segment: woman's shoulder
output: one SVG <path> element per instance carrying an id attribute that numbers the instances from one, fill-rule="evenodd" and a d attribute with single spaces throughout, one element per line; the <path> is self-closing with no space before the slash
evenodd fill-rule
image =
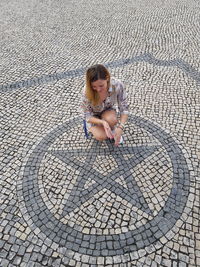
<path id="1" fill-rule="evenodd" d="M 110 87 L 113 89 L 117 91 L 124 87 L 124 86 L 123 82 L 119 79 L 114 77 L 111 77 L 110 82 Z"/>

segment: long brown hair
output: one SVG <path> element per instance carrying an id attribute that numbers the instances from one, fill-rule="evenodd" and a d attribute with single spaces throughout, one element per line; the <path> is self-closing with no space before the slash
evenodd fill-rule
<path id="1" fill-rule="evenodd" d="M 110 74 L 106 67 L 100 64 L 97 64 L 92 66 L 86 71 L 86 96 L 91 103 L 95 106 L 99 103 L 99 96 L 98 92 L 92 89 L 92 87 L 91 83 L 96 81 L 100 79 L 103 80 L 107 80 L 108 82 L 108 89 L 110 85 Z"/>

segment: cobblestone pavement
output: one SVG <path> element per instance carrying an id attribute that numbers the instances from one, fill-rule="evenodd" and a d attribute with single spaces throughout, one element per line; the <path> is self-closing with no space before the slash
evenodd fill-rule
<path id="1" fill-rule="evenodd" d="M 200 177 L 199 173 L 200 151 L 200 59 L 200 2 L 196 0 L 149 0 L 104 0 L 100 1 L 72 0 L 30 0 L 1 0 L 0 5 L 0 51 L 1 57 L 0 66 L 1 150 L 0 155 L 1 167 L 0 190 L 0 266 L 56 266 L 122 266 L 200 266 Z M 117 148 L 110 141 L 100 142 L 85 138 L 80 113 L 80 95 L 84 85 L 84 74 L 86 67 L 96 63 L 104 63 L 109 69 L 111 74 L 125 83 L 128 94 L 131 113 L 124 134 L 124 143 Z"/>

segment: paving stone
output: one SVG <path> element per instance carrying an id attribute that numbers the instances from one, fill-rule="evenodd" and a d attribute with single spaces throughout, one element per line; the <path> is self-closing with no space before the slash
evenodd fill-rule
<path id="1" fill-rule="evenodd" d="M 0 257 L 3 258 L 7 258 L 8 252 L 6 250 L 2 249 L 0 252 Z"/>
<path id="2" fill-rule="evenodd" d="M 1 261 L 1 265 L 6 267 L 9 266 L 9 260 L 7 259 L 2 259 Z"/>
<path id="3" fill-rule="evenodd" d="M 32 267 L 36 264 L 32 261 L 29 261 L 27 264 L 27 267 Z"/>
<path id="4" fill-rule="evenodd" d="M 199 133 L 199 86 L 200 82 L 198 52 L 199 31 L 197 20 L 199 8 L 198 1 L 181 1 L 177 3 L 171 0 L 160 3 L 154 0 L 150 2 L 116 1 L 103 1 L 101 6 L 96 0 L 89 3 L 85 1 L 42 1 L 37 3 L 11 0 L 2 5 L 0 13 L 2 23 L 0 31 L 1 61 L 0 67 L 1 145 L 0 159 L 3 176 L 0 182 L 1 198 L 0 217 L 0 258 L 2 266 L 106 266 L 157 266 L 192 266 L 199 262 L 200 254 L 198 245 L 200 238 L 195 236 L 199 226 Z M 130 114 L 123 133 L 124 143 L 116 148 L 112 140 L 97 142 L 90 136 L 85 138 L 80 113 L 81 97 L 85 82 L 85 74 L 87 67 L 98 62 L 104 64 L 108 67 L 112 77 L 119 79 L 126 85 Z"/>
<path id="5" fill-rule="evenodd" d="M 17 256 L 17 257 L 14 258 L 13 263 L 14 265 L 19 266 L 20 266 L 20 265 L 22 258 Z"/>

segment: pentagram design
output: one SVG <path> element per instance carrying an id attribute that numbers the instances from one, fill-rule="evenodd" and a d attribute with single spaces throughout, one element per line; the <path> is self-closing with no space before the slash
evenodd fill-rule
<path id="1" fill-rule="evenodd" d="M 97 192 L 104 188 L 105 188 L 118 195 L 143 211 L 151 215 L 151 211 L 148 206 L 141 192 L 130 171 L 130 165 L 132 169 L 133 168 L 160 148 L 160 146 L 147 146 L 129 147 L 125 146 L 117 148 L 113 144 L 108 141 L 107 143 L 109 147 L 106 149 L 101 148 L 93 153 L 96 144 L 94 142 L 92 147 L 88 150 L 84 151 L 82 149 L 72 150 L 71 151 L 61 150 L 49 152 L 50 153 L 68 165 L 70 165 L 75 168 L 80 167 L 80 171 L 81 170 L 75 185 L 69 197 L 63 212 L 63 216 L 72 211 L 83 203 L 85 202 Z M 95 162 L 97 155 L 103 155 L 101 156 L 111 155 L 115 160 L 118 164 L 118 167 L 105 176 L 100 173 L 92 168 L 94 162 Z M 91 174 L 95 183 L 88 188 L 84 190 L 84 185 L 87 180 L 83 180 L 83 175 L 89 179 Z M 121 176 L 122 172 L 127 186 L 127 189 L 115 181 Z M 78 153 L 79 156 L 86 156 L 85 162 L 81 162 L 76 159 Z M 133 156 L 127 159 L 123 157 L 128 154 Z M 139 158 L 134 155 L 140 154 Z M 127 170 L 124 174 L 124 167 Z"/>
<path id="2" fill-rule="evenodd" d="M 180 217 L 185 207 L 189 191 L 190 176 L 186 160 L 180 147 L 170 135 L 163 129 L 149 121 L 137 116 L 129 115 L 129 123 L 135 125 L 147 132 L 157 140 L 157 144 L 151 145 L 136 145 L 125 144 L 120 147 L 114 147 L 111 142 L 107 142 L 107 148 L 103 148 L 102 145 L 94 141 L 89 149 L 86 142 L 82 144 L 82 148 L 66 149 L 51 148 L 57 138 L 63 134 L 72 132 L 75 127 L 82 124 L 81 119 L 77 118 L 57 127 L 47 134 L 33 149 L 28 157 L 23 169 L 23 180 L 21 184 L 19 181 L 18 192 L 19 200 L 25 204 L 21 210 L 26 219 L 28 214 L 32 222 L 30 227 L 34 229 L 39 228 L 43 235 L 59 245 L 73 251 L 93 256 L 113 256 L 138 250 L 154 243 L 169 231 Z M 108 190 L 119 197 L 152 217 L 147 223 L 125 233 L 115 234 L 100 235 L 89 233 L 83 233 L 77 225 L 71 225 L 62 221 L 62 219 L 78 208 L 96 194 L 104 189 Z M 136 182 L 136 176 L 131 170 L 144 161 L 149 159 L 157 151 L 163 146 L 171 161 L 173 176 L 171 190 L 163 208 L 153 217 L 152 212 L 140 188 Z M 58 159 L 67 166 L 78 170 L 76 181 L 73 185 L 69 195 L 65 200 L 63 209 L 60 218 L 56 217 L 47 206 L 45 200 L 40 192 L 38 180 L 39 170 L 43 159 L 47 154 Z M 116 163 L 115 167 L 108 171 L 106 175 L 102 174 L 99 170 L 93 167 L 98 157 L 105 157 L 110 155 Z M 125 187 L 118 182 L 120 177 L 124 177 Z M 85 185 L 89 180 L 93 180 L 92 184 L 88 186 Z M 98 246 L 102 242 L 107 243 L 106 247 Z M 79 160 L 82 156 L 85 160 Z"/>

